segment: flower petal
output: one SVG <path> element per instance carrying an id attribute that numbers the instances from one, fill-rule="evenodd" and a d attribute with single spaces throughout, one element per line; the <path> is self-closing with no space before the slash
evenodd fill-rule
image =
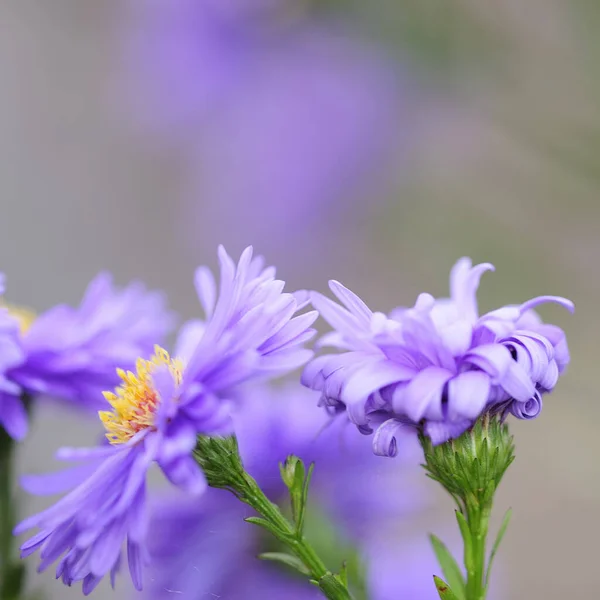
<path id="1" fill-rule="evenodd" d="M 421 371 L 409 382 L 404 391 L 401 402 L 403 411 L 413 422 L 417 423 L 425 416 L 434 419 L 443 419 L 442 406 L 442 394 L 445 384 L 453 375 L 450 371 L 437 367 L 430 367 Z"/>
<path id="2" fill-rule="evenodd" d="M 447 418 L 451 421 L 463 420 L 468 419 L 473 420 L 477 419 L 483 410 L 487 402 L 490 390 L 490 378 L 488 374 L 480 371 L 468 371 L 460 374 L 450 380 L 448 386 L 448 413 Z"/>

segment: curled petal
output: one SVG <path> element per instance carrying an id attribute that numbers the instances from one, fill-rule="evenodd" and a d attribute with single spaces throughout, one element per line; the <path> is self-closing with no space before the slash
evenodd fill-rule
<path id="1" fill-rule="evenodd" d="M 521 304 L 520 308 L 521 314 L 541 304 L 548 303 L 556 303 L 566 308 L 569 312 L 573 313 L 575 309 L 574 303 L 570 300 L 566 298 L 557 296 L 546 295 L 533 298 L 522 304 Z"/>
<path id="2" fill-rule="evenodd" d="M 455 302 L 460 314 L 470 322 L 474 323 L 478 316 L 478 311 L 476 293 L 483 273 L 494 270 L 494 266 L 489 263 L 483 263 L 473 267 L 470 258 L 462 258 L 456 263 L 451 272 L 450 277 L 450 291 L 452 300 Z"/>
<path id="3" fill-rule="evenodd" d="M 375 432 L 373 439 L 373 450 L 376 455 L 387 457 L 394 457 L 398 454 L 397 437 L 401 434 L 406 433 L 408 426 L 397 419 L 393 418 L 387 420 L 379 426 Z"/>
<path id="4" fill-rule="evenodd" d="M 528 420 L 536 418 L 540 413 L 543 407 L 543 403 L 541 394 L 537 393 L 526 402 L 520 402 L 514 401 L 510 404 L 509 411 L 516 417 L 520 419 Z"/>
<path id="5" fill-rule="evenodd" d="M 502 387 L 511 397 L 520 402 L 524 402 L 530 399 L 535 394 L 535 386 L 527 372 L 517 363 L 512 361 L 506 373 L 500 382 Z"/>

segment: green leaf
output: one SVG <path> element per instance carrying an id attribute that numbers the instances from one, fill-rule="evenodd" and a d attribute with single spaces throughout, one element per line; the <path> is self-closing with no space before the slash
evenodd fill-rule
<path id="1" fill-rule="evenodd" d="M 434 575 L 434 582 L 440 598 L 442 600 L 458 600 L 458 598 L 454 592 L 450 588 L 443 580 Z"/>
<path id="2" fill-rule="evenodd" d="M 464 564 L 468 565 L 472 564 L 473 556 L 472 542 L 470 529 L 468 524 L 462 512 L 458 511 L 455 511 L 457 520 L 463 540 L 464 548 Z"/>
<path id="3" fill-rule="evenodd" d="M 488 589 L 493 561 L 497 553 L 498 549 L 506 531 L 509 524 L 512 513 L 512 509 L 510 507 L 505 514 L 502 522 L 493 545 L 491 551 L 486 574 L 485 581 L 485 586 L 486 590 Z"/>
<path id="4" fill-rule="evenodd" d="M 304 477 L 304 465 L 302 465 L 302 475 L 303 479 L 302 483 L 301 494 L 299 500 L 299 505 L 297 513 L 296 526 L 296 531 L 298 535 L 302 535 L 304 527 L 304 522 L 307 504 L 308 502 L 308 495 L 309 487 L 314 469 L 314 462 L 309 465 L 308 473 Z"/>
<path id="5" fill-rule="evenodd" d="M 282 563 L 303 574 L 309 577 L 310 573 L 301 560 L 294 556 L 289 554 L 277 552 L 267 552 L 259 554 L 260 559 Z"/>
<path id="6" fill-rule="evenodd" d="M 268 531 L 278 539 L 284 543 L 289 543 L 289 537 L 287 533 L 279 528 L 269 521 L 263 518 L 259 517 L 248 517 L 244 519 L 246 522 L 254 524 L 264 528 Z"/>
<path id="7" fill-rule="evenodd" d="M 464 600 L 465 596 L 465 583 L 463 575 L 460 568 L 451 553 L 441 540 L 434 535 L 430 534 L 430 540 L 439 563 L 442 569 L 444 576 L 453 590 L 458 600 Z"/>

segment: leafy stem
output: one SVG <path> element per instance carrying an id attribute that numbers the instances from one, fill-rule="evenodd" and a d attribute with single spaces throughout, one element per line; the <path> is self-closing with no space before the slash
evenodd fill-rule
<path id="1" fill-rule="evenodd" d="M 253 477 L 244 470 L 235 437 L 220 438 L 199 436 L 194 453 L 195 459 L 202 468 L 211 487 L 229 490 L 241 501 L 252 507 L 261 516 L 249 517 L 245 521 L 262 527 L 282 543 L 289 553 L 272 552 L 261 555 L 262 559 L 280 562 L 308 577 L 312 583 L 319 587 L 325 597 L 331 600 L 352 600 L 347 584 L 345 572 L 335 574 L 329 571 L 304 535 L 304 517 L 306 510 L 308 491 L 313 465 L 306 471 L 304 464 L 298 457 L 290 456 L 280 467 L 282 478 L 289 492 L 292 508 L 293 522 L 288 521 L 277 505 L 269 500 Z"/>

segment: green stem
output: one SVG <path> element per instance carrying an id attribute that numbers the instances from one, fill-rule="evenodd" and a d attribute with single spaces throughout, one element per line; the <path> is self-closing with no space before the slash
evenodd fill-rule
<path id="1" fill-rule="evenodd" d="M 20 597 L 24 581 L 23 572 L 23 565 L 13 557 L 14 545 L 13 529 L 16 524 L 16 516 L 13 482 L 13 468 L 15 443 L 12 439 L 4 430 L 0 428 L 0 599 L 5 600 L 15 600 Z"/>
<path id="2" fill-rule="evenodd" d="M 466 594 L 466 600 L 485 600 L 486 594 L 485 576 L 486 570 L 486 543 L 489 526 L 489 521 L 491 510 L 491 505 L 480 506 L 477 502 L 467 503 L 466 512 L 466 517 L 470 532 L 470 541 L 465 540 L 465 544 L 470 543 L 470 552 L 465 553 L 465 566 L 467 571 Z"/>
<path id="3" fill-rule="evenodd" d="M 248 518 L 247 521 L 262 526 L 281 542 L 303 565 L 302 572 L 308 575 L 311 581 L 316 584 L 324 595 L 331 600 L 353 600 L 342 578 L 331 573 L 306 539 L 297 524 L 291 523 L 282 513 L 278 506 L 269 500 L 253 477 L 243 467 L 235 437 L 223 438 L 213 438 L 200 436 L 197 441 L 194 457 L 205 473 L 208 484 L 212 487 L 230 491 L 241 501 L 252 507 L 263 518 Z"/>
<path id="4" fill-rule="evenodd" d="M 319 582 L 328 572 L 325 565 L 301 533 L 297 532 L 296 528 L 284 517 L 279 508 L 267 498 L 254 479 L 249 474 L 245 473 L 245 483 L 247 487 L 246 496 L 240 499 L 249 505 L 278 529 L 286 533 L 286 542 L 290 549 L 303 563 L 310 572 L 313 579 Z"/>

